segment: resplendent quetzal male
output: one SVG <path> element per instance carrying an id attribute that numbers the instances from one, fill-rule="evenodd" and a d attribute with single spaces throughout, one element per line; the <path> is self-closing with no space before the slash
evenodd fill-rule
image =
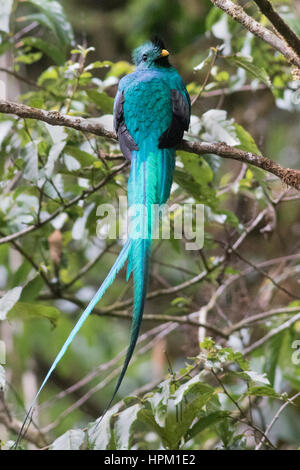
<path id="1" fill-rule="evenodd" d="M 114 104 L 114 125 L 121 149 L 126 159 L 131 161 L 130 177 L 128 183 L 128 193 L 129 207 L 138 207 L 132 218 L 127 240 L 108 275 L 76 324 L 53 363 L 36 396 L 35 401 L 82 325 L 128 259 L 127 280 L 132 272 L 134 283 L 134 293 L 133 314 L 129 345 L 123 367 L 112 397 L 107 408 L 110 406 L 122 382 L 135 347 L 140 329 L 147 289 L 151 243 L 151 231 L 153 224 L 151 209 L 153 204 L 163 204 L 169 198 L 175 164 L 175 148 L 181 142 L 184 131 L 188 129 L 190 118 L 190 98 L 183 82 L 176 69 L 171 66 L 168 59 L 169 52 L 164 48 L 164 44 L 158 37 L 134 50 L 133 57 L 137 70 L 121 79 Z"/>

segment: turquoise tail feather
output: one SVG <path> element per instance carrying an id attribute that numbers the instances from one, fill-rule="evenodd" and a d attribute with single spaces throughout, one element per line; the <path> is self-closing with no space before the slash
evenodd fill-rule
<path id="1" fill-rule="evenodd" d="M 173 180 L 173 175 L 175 167 L 175 157 L 176 151 L 172 148 L 165 148 L 160 151 L 161 155 L 159 169 L 159 179 L 158 177 L 159 185 L 159 204 L 165 204 L 169 198 L 172 184 Z"/>
<path id="2" fill-rule="evenodd" d="M 41 392 L 60 361 L 63 357 L 74 338 L 95 306 L 100 300 L 108 288 L 114 280 L 117 274 L 122 268 L 127 260 L 130 248 L 130 240 L 128 239 L 122 249 L 118 257 L 109 273 L 92 299 L 80 317 L 55 359 L 51 367 L 45 377 L 37 393 L 36 394 L 23 423 L 17 440 L 15 446 L 17 446 L 23 433 L 24 428 L 29 417 Z"/>
<path id="3" fill-rule="evenodd" d="M 156 148 L 154 152 L 149 152 L 149 142 L 145 141 L 143 145 L 140 146 L 140 150 L 132 153 L 132 159 L 130 175 L 128 186 L 128 195 L 130 211 L 130 227 L 129 232 L 130 248 L 127 271 L 127 279 L 133 272 L 134 288 L 134 298 L 133 313 L 129 344 L 122 370 L 112 396 L 106 408 L 102 417 L 111 405 L 121 385 L 134 351 L 138 337 L 142 320 L 147 289 L 149 270 L 149 261 L 152 242 L 151 233 L 153 223 L 151 210 L 152 204 L 159 203 L 158 192 L 158 172 L 159 150 Z"/>
<path id="4" fill-rule="evenodd" d="M 129 251 L 130 245 L 130 240 L 127 240 L 114 264 L 109 273 L 92 299 L 82 314 L 74 327 L 68 337 L 55 359 L 45 378 L 40 387 L 36 395 L 35 402 L 37 398 L 46 384 L 51 375 L 66 352 L 68 348 L 72 342 L 75 336 L 78 332 L 87 318 L 93 310 L 95 306 L 100 300 L 109 286 L 111 285 L 115 278 L 117 274 L 123 267 L 127 259 Z"/>
<path id="5" fill-rule="evenodd" d="M 122 383 L 134 351 L 137 341 L 142 320 L 146 295 L 149 269 L 149 257 L 150 249 L 146 240 L 141 240 L 139 249 L 141 258 L 139 263 L 138 261 L 133 268 L 134 283 L 138 285 L 135 289 L 134 300 L 134 304 L 129 346 L 127 350 L 126 355 L 121 372 L 116 385 L 112 396 L 103 413 L 99 422 L 101 421 L 107 411 L 110 407 L 114 400 Z M 132 250 L 136 255 L 136 247 Z M 143 261 L 144 265 L 142 266 Z"/>
<path id="6" fill-rule="evenodd" d="M 174 151 L 170 149 L 160 150 L 145 139 L 144 145 L 140 146 L 140 150 L 132 152 L 132 161 L 128 189 L 129 208 L 138 207 L 131 216 L 131 226 L 128 238 L 111 270 L 91 301 L 84 311 L 59 352 L 41 385 L 27 414 L 19 435 L 21 437 L 25 425 L 38 397 L 55 369 L 85 321 L 113 281 L 128 259 L 127 280 L 133 272 L 134 288 L 134 297 L 133 314 L 130 335 L 130 341 L 122 369 L 112 396 L 101 418 L 110 407 L 121 385 L 134 351 L 140 330 L 146 297 L 149 271 L 149 261 L 152 242 L 151 232 L 153 224 L 151 208 L 153 204 L 162 204 L 168 199 L 170 192 L 174 167 Z M 153 152 L 149 151 L 149 147 L 155 148 Z"/>

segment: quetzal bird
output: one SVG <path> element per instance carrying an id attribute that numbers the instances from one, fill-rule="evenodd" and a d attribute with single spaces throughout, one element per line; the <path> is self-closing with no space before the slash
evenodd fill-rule
<path id="1" fill-rule="evenodd" d="M 110 407 L 122 382 L 133 353 L 140 329 L 146 296 L 149 271 L 149 260 L 152 241 L 151 232 L 154 223 L 151 208 L 153 204 L 159 205 L 165 203 L 169 198 L 174 171 L 176 146 L 181 142 L 184 132 L 189 127 L 190 117 L 190 99 L 182 79 L 175 68 L 171 66 L 168 59 L 169 53 L 165 48 L 161 39 L 155 38 L 134 50 L 133 57 L 136 67 L 135 71 L 120 80 L 117 94 L 114 103 L 114 125 L 124 157 L 131 161 L 128 189 L 129 208 L 137 205 L 138 209 L 132 217 L 127 240 L 108 275 L 76 324 L 53 363 L 37 394 L 36 399 L 87 317 L 101 298 L 127 260 L 127 281 L 132 273 L 134 284 L 134 298 L 130 341 L 123 367 L 111 399 L 106 409 Z"/>

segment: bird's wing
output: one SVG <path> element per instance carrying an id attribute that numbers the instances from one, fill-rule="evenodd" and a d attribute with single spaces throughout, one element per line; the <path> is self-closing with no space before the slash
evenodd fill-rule
<path id="1" fill-rule="evenodd" d="M 138 150 L 138 146 L 129 132 L 124 119 L 124 105 L 125 99 L 124 94 L 124 90 L 118 90 L 114 103 L 114 127 L 116 131 L 118 138 L 120 147 L 123 154 L 127 160 L 131 160 L 132 156 L 131 152 L 134 150 Z"/>
<path id="2" fill-rule="evenodd" d="M 190 99 L 184 85 L 182 84 L 179 89 L 171 89 L 172 115 L 172 120 L 170 125 L 163 134 L 159 137 L 159 148 L 170 148 L 175 147 L 181 142 L 184 132 L 184 130 L 188 130 L 190 119 L 190 112 L 191 108 Z"/>

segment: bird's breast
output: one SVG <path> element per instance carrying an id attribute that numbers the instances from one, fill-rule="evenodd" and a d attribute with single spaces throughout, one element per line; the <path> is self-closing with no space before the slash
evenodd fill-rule
<path id="1" fill-rule="evenodd" d="M 145 74 L 142 80 L 135 80 L 127 87 L 124 93 L 125 102 L 124 103 L 124 117 L 126 125 L 130 133 L 138 145 L 141 140 L 148 136 L 158 140 L 160 136 L 170 125 L 172 117 L 171 91 L 166 82 L 158 77 Z"/>

